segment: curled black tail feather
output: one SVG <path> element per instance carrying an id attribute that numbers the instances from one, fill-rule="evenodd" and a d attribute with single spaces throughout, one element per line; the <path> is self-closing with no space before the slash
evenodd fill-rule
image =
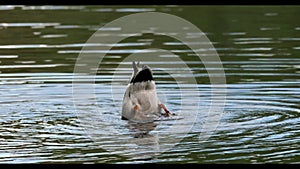
<path id="1" fill-rule="evenodd" d="M 143 69 L 145 70 L 142 70 L 133 78 L 132 79 L 130 82 L 131 83 L 135 83 L 147 81 L 152 81 L 153 79 L 152 73 L 151 70 L 147 69 Z"/>

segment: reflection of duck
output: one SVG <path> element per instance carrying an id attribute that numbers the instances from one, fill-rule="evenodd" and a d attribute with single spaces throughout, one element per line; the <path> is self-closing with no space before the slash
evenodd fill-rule
<path id="1" fill-rule="evenodd" d="M 152 137 L 151 133 L 150 135 L 149 133 L 155 129 L 157 125 L 157 124 L 153 122 L 145 123 L 133 123 L 135 122 L 131 123 L 129 121 L 129 124 L 128 122 L 130 130 L 134 133 L 133 134 L 134 138 L 145 138 Z"/>
<path id="2" fill-rule="evenodd" d="M 170 112 L 167 109 L 159 100 L 157 96 L 155 83 L 153 79 L 152 72 L 151 68 L 145 64 L 141 69 L 138 62 L 137 65 L 134 61 L 132 64 L 134 70 L 129 84 L 128 85 L 123 99 L 122 114 L 122 119 L 127 120 L 147 120 L 152 119 L 155 117 L 161 116 L 161 109 L 164 109 L 165 113 L 164 116 L 170 116 Z"/>
<path id="3" fill-rule="evenodd" d="M 157 133 L 151 133 L 151 131 L 154 131 L 157 125 L 158 124 L 154 122 L 144 123 L 137 123 L 129 121 L 128 124 L 129 124 L 129 128 L 131 132 L 133 137 L 126 140 L 126 144 L 129 144 L 133 147 L 130 147 L 131 156 L 131 160 L 151 160 L 157 156 L 157 153 L 161 152 L 160 151 L 159 138 Z"/>

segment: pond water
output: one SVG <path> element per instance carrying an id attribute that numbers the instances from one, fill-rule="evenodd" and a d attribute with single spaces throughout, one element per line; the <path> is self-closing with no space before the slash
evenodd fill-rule
<path id="1" fill-rule="evenodd" d="M 294 6 L 124 6 L 0 6 L 0 144 L 0 163 L 299 163 L 300 159 L 300 55 L 300 7 Z M 86 103 L 80 105 L 80 111 L 92 116 L 97 125 L 85 128 L 73 102 L 73 73 L 76 60 L 87 40 L 103 25 L 120 17 L 138 12 L 164 12 L 184 18 L 199 27 L 212 42 L 222 62 L 226 76 L 227 90 L 224 110 L 218 126 L 208 139 L 199 142 L 199 135 L 203 126 L 211 100 L 211 84 L 206 68 L 196 55 L 183 44 L 169 37 L 159 37 L 146 34 L 140 37 L 130 37 L 116 45 L 110 44 L 113 48 L 101 63 L 101 67 L 95 77 L 95 89 L 96 103 L 87 96 Z M 142 125 L 132 124 L 120 119 L 122 98 L 132 71 L 130 62 L 123 60 L 130 54 L 139 49 L 158 48 L 174 51 L 189 67 L 193 73 L 189 74 L 176 62 L 157 61 L 141 63 L 152 67 L 159 97 L 173 113 L 190 112 L 192 118 L 196 113 L 195 121 L 166 120 Z M 196 78 L 196 84 L 176 81 L 176 76 Z M 121 63 L 125 65 L 115 76 L 115 68 Z M 111 28 L 118 36 L 126 36 L 119 33 L 120 28 Z M 200 35 L 191 32 L 188 36 L 192 39 Z M 176 130 L 169 133 L 162 133 L 171 127 Z M 199 110 L 193 103 L 199 99 Z M 189 127 L 187 134 L 180 129 Z M 97 137 L 90 131 L 99 131 Z M 157 149 L 166 150 L 157 154 Z M 113 78 L 113 87 L 110 85 Z"/>

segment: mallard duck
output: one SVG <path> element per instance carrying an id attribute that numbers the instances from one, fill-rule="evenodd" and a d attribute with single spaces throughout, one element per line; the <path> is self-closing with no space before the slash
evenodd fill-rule
<path id="1" fill-rule="evenodd" d="M 122 120 L 135 120 L 142 121 L 152 119 L 156 117 L 159 117 L 163 115 L 167 117 L 171 115 L 170 111 L 166 107 L 166 106 L 159 101 L 156 90 L 156 86 L 151 68 L 147 65 L 140 67 L 139 61 L 137 64 L 134 62 L 132 63 L 133 71 L 132 76 L 126 90 L 123 98 L 122 111 Z M 160 113 L 162 108 L 165 112 L 165 114 Z"/>

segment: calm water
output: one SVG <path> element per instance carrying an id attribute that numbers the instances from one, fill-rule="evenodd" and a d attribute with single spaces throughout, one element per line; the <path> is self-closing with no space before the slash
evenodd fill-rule
<path id="1" fill-rule="evenodd" d="M 169 163 L 299 163 L 300 159 L 300 55 L 300 7 L 296 6 L 197 6 L 125 6 L 0 6 L 0 150 L 0 163 Z M 88 39 L 98 28 L 111 21 L 127 14 L 150 11 L 165 12 L 179 16 L 195 24 L 204 32 L 214 45 L 223 63 L 227 84 L 227 100 L 222 118 L 216 130 L 208 140 L 199 143 L 198 139 L 211 97 L 211 88 L 207 72 L 200 60 L 183 44 L 168 37 L 157 37 L 145 34 L 141 37 L 130 37 L 113 47 L 112 52 L 105 57 L 95 79 L 95 93 L 98 105 L 89 104 L 81 105 L 82 110 L 93 115 L 92 119 L 104 119 L 94 131 L 100 131 L 98 139 L 90 137 L 90 132 L 86 130 L 77 116 L 72 97 L 72 85 L 74 64 L 82 47 Z M 115 67 L 129 54 L 139 49 L 156 47 L 176 51 L 175 53 L 190 66 L 193 74 L 184 74 L 184 69 L 174 64 L 172 68 L 162 69 L 171 63 L 163 62 L 148 62 L 153 68 L 159 96 L 171 111 L 178 112 L 182 103 L 185 112 L 198 113 L 195 123 L 188 134 L 183 134 L 179 129 L 170 135 L 158 134 L 174 124 L 172 120 L 139 126 L 120 120 L 122 97 L 131 74 L 130 62 L 122 62 L 128 66 L 120 70 L 118 76 L 114 76 Z M 181 93 L 173 75 L 195 77 L 201 98 L 200 106 L 202 110 L 197 110 L 191 103 L 198 99 L 189 88 L 191 84 L 182 82 L 181 88 L 185 89 Z M 157 154 L 154 150 L 171 144 L 168 139 L 183 139 L 166 152 Z M 115 97 L 111 97 L 110 81 L 113 77 Z M 200 36 L 192 32 L 187 36 L 191 38 Z M 188 99 L 181 100 L 181 95 L 186 95 Z M 189 124 L 179 123 L 179 128 Z M 118 36 L 118 28 L 113 28 Z M 100 109 L 95 112 L 95 105 Z M 111 133 L 112 129 L 118 133 Z"/>

